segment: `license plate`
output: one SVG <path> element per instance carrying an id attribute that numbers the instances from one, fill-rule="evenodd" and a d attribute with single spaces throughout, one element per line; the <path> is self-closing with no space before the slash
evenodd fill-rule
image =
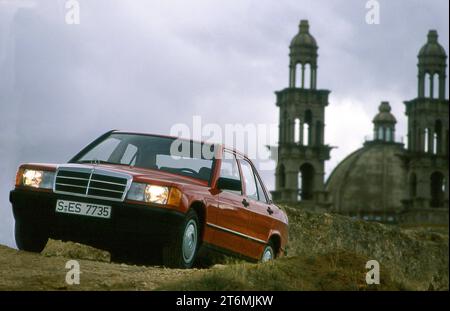
<path id="1" fill-rule="evenodd" d="M 79 202 L 63 200 L 57 200 L 56 207 L 56 212 L 61 213 L 69 214 L 82 215 L 91 217 L 104 218 L 111 218 L 111 206 L 107 206 L 103 205 L 89 203 Z"/>

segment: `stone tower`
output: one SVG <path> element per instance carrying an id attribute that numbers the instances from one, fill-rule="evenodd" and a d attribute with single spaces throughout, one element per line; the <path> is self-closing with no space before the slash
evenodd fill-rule
<path id="1" fill-rule="evenodd" d="M 374 141 L 378 141 L 395 142 L 395 126 L 397 122 L 394 116 L 391 112 L 391 107 L 389 102 L 383 101 L 379 107 L 379 113 L 375 116 L 373 120 L 374 128 Z"/>
<path id="2" fill-rule="evenodd" d="M 436 222 L 436 217 L 448 223 L 448 184 L 449 122 L 448 118 L 449 102 L 446 98 L 446 78 L 447 56 L 445 51 L 438 41 L 438 33 L 434 30 L 429 30 L 427 43 L 421 49 L 418 56 L 418 97 L 412 100 L 405 101 L 406 113 L 408 120 L 408 140 L 406 161 L 408 172 L 408 191 L 407 198 L 404 202 L 406 210 L 405 221 Z"/>
<path id="3" fill-rule="evenodd" d="M 325 203 L 326 197 L 324 190 L 324 162 L 330 158 L 330 147 L 324 144 L 325 108 L 328 104 L 329 90 L 317 90 L 317 69 L 318 47 L 314 38 L 309 32 L 309 25 L 307 20 L 301 20 L 299 28 L 299 32 L 293 39 L 290 45 L 289 82 L 289 87 L 281 91 L 276 92 L 277 100 L 276 105 L 280 108 L 278 159 L 276 174 L 276 188 L 273 194 L 274 200 L 281 202 L 301 202 L 308 206 L 317 206 Z"/>

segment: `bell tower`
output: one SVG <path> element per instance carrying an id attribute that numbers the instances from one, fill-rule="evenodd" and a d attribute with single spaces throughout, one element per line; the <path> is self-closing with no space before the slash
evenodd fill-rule
<path id="1" fill-rule="evenodd" d="M 330 157 L 331 147 L 324 144 L 325 108 L 328 104 L 328 96 L 330 91 L 317 89 L 317 69 L 318 47 L 316 41 L 309 31 L 309 24 L 307 20 L 301 20 L 299 27 L 299 32 L 292 40 L 290 45 L 289 80 L 289 86 L 283 90 L 276 92 L 277 100 L 276 104 L 279 109 L 279 135 L 278 158 L 276 173 L 276 189 L 272 193 L 275 201 L 292 203 L 299 202 L 309 206 L 317 206 L 323 204 L 326 200 L 326 193 L 324 189 L 324 175 L 325 171 L 324 164 Z"/>
<path id="2" fill-rule="evenodd" d="M 449 123 L 448 115 L 449 107 L 449 101 L 446 97 L 446 78 L 447 56 L 445 49 L 438 43 L 438 33 L 434 30 L 430 30 L 426 44 L 421 48 L 418 57 L 418 97 L 412 100 L 405 101 L 406 113 L 408 120 L 408 144 L 407 148 L 408 188 L 407 198 L 404 202 L 406 211 L 417 215 L 414 217 L 423 217 L 418 215 L 426 215 L 428 210 L 430 217 L 434 217 L 441 212 L 445 213 L 448 221 L 448 200 L 449 194 L 448 189 Z"/>

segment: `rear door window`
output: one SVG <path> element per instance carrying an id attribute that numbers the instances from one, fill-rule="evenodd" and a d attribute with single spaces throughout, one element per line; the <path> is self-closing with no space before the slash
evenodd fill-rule
<path id="1" fill-rule="evenodd" d="M 251 164 L 247 161 L 247 160 L 244 159 L 240 160 L 240 161 L 243 179 L 244 180 L 246 195 L 250 198 L 256 200 L 258 200 L 258 191 L 256 183 L 255 178 Z"/>
<path id="2" fill-rule="evenodd" d="M 256 174 L 255 172 L 256 181 L 257 185 L 258 197 L 259 201 L 266 203 L 268 203 L 264 190 L 262 184 Z"/>
<path id="3" fill-rule="evenodd" d="M 238 167 L 236 158 L 235 158 L 234 154 L 227 152 L 225 152 L 222 161 L 220 173 L 220 177 L 222 177 L 231 179 L 241 181 L 240 173 Z M 236 191 L 226 190 L 227 191 L 241 195 L 241 191 Z"/>

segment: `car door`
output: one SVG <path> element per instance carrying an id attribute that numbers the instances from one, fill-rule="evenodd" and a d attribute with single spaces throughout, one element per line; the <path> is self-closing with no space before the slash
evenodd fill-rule
<path id="1" fill-rule="evenodd" d="M 263 188 L 261 181 L 255 169 L 249 160 L 245 159 L 240 159 L 239 161 L 245 186 L 245 194 L 248 205 L 245 209 L 245 212 L 248 216 L 247 230 L 246 231 L 247 235 L 251 237 L 247 242 L 245 247 L 246 255 L 253 258 L 259 258 L 266 244 L 273 223 L 271 215 L 275 212 L 273 209 L 269 207 L 268 199 Z"/>
<path id="2" fill-rule="evenodd" d="M 209 227 L 215 228 L 214 236 L 215 244 L 220 247 L 238 254 L 242 254 L 242 250 L 243 244 L 246 240 L 243 234 L 247 227 L 248 219 L 248 213 L 246 213 L 242 203 L 244 198 L 242 192 L 227 190 L 222 190 L 218 195 L 218 211 L 216 220 L 214 224 L 208 223 Z M 221 162 L 220 177 L 224 177 L 234 179 L 241 181 L 241 177 L 237 161 L 234 154 L 226 151 Z"/>

